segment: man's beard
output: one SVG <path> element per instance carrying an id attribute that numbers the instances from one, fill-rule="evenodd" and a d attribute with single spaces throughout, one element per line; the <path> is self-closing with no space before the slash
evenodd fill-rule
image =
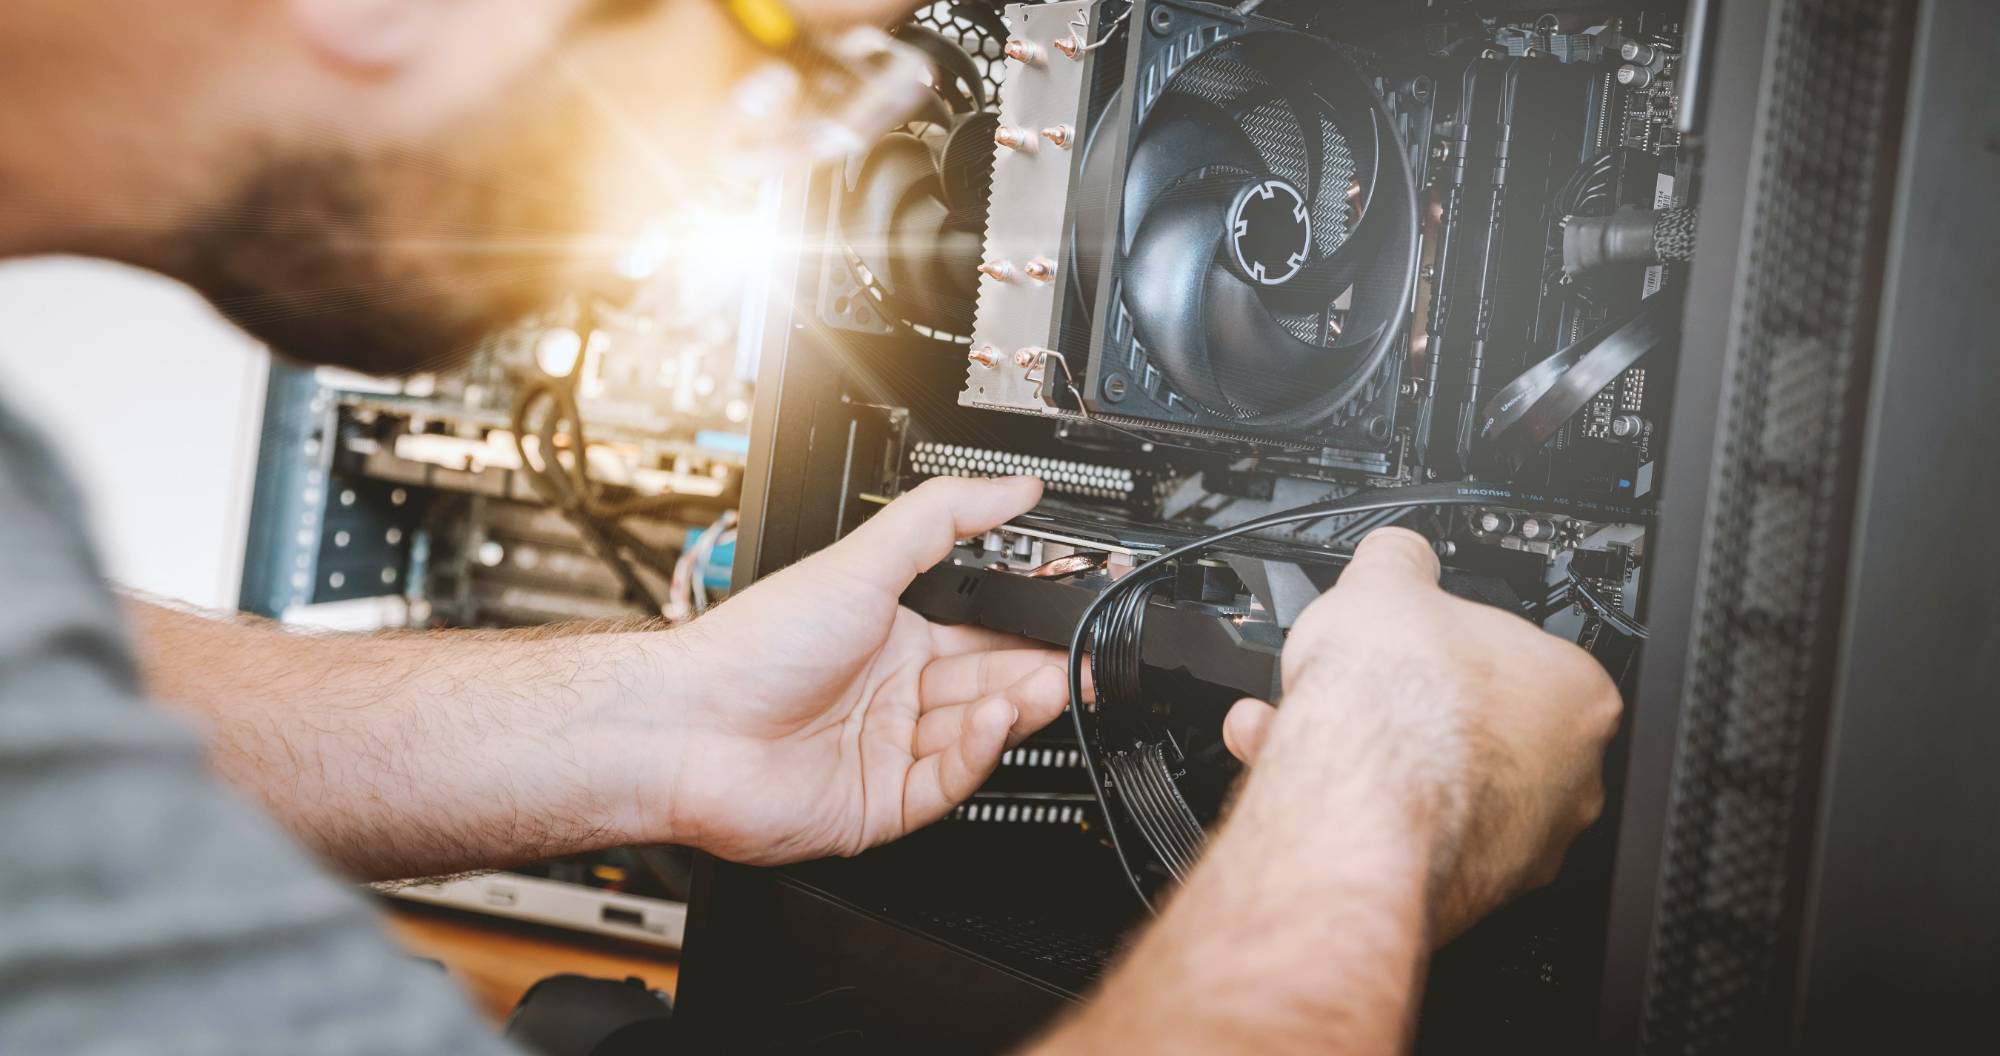
<path id="1" fill-rule="evenodd" d="M 462 364 L 484 336 L 543 307 L 561 295 L 575 271 L 567 236 L 577 231 L 570 204 L 557 209 L 544 196 L 527 203 L 494 192 L 492 182 L 440 174 L 432 166 L 330 153 L 299 159 L 266 159 L 253 166 L 227 203 L 182 226 L 166 250 L 168 270 L 200 292 L 227 318 L 286 358 L 385 376 L 446 369 Z"/>

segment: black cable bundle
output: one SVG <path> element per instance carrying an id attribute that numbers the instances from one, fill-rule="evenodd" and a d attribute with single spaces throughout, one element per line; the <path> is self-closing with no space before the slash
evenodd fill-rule
<path id="1" fill-rule="evenodd" d="M 616 518 L 601 517 L 588 473 L 579 417 L 569 388 L 552 383 L 531 381 L 523 384 L 514 403 L 512 423 L 517 456 L 528 479 L 545 503 L 563 513 L 574 525 L 592 553 L 611 569 L 629 594 L 643 601 L 655 616 L 663 611 L 665 603 L 632 569 L 631 560 L 639 561 L 670 580 L 671 568 L 661 569 L 653 560 L 650 547 L 619 524 Z M 553 404 L 535 432 L 542 461 L 538 464 L 530 457 L 525 443 L 529 413 L 535 404 L 546 399 Z M 556 425 L 563 420 L 569 421 L 573 453 L 572 465 L 566 468 L 556 456 Z"/>
<path id="2" fill-rule="evenodd" d="M 569 374 L 558 379 L 530 378 L 522 380 L 512 407 L 511 424 L 517 456 L 523 471 L 544 502 L 561 512 L 576 527 L 589 549 L 610 568 L 630 595 L 646 604 L 653 616 L 664 612 L 665 603 L 632 568 L 634 561 L 671 583 L 673 564 L 619 522 L 630 516 L 668 514 L 687 506 L 683 498 L 669 495 L 645 496 L 610 502 L 603 497 L 600 484 L 591 477 L 587 456 L 588 440 L 575 393 L 584 356 L 579 355 Z M 556 454 L 557 429 L 565 424 L 572 458 L 567 465 Z M 528 424 L 535 405 L 547 401 L 550 405 L 533 431 Z M 530 457 L 524 438 L 532 431 L 537 439 L 539 463 Z M 584 346 L 588 344 L 589 327 L 583 329 Z"/>
<path id="3" fill-rule="evenodd" d="M 1558 291 L 1588 306 L 1595 306 L 1593 292 L 1586 282 L 1564 274 L 1563 231 L 1571 217 L 1599 215 L 1610 212 L 1614 199 L 1617 154 L 1612 151 L 1580 165 L 1552 200 L 1551 211 L 1557 222 L 1551 226 L 1545 264 L 1544 289 Z"/>
<path id="4" fill-rule="evenodd" d="M 1570 595 L 1581 603 L 1596 618 L 1626 636 L 1642 640 L 1649 636 L 1647 628 L 1625 613 L 1622 608 L 1601 595 L 1592 584 L 1571 567 L 1567 574 Z"/>
<path id="5" fill-rule="evenodd" d="M 1174 577 L 1172 568 L 1160 567 L 1142 574 L 1134 572 L 1127 579 L 1140 579 L 1124 589 L 1118 601 L 1108 608 L 1093 633 L 1092 674 L 1097 696 L 1100 742 L 1103 736 L 1104 715 L 1114 714 L 1121 718 L 1141 716 L 1145 709 L 1141 678 L 1143 666 L 1142 639 L 1147 605 L 1155 589 Z"/>
<path id="6" fill-rule="evenodd" d="M 1092 632 L 1091 668 L 1096 695 L 1096 736 L 1093 750 L 1103 754 L 1110 787 L 1098 791 L 1109 819 L 1108 793 L 1112 791 L 1147 845 L 1176 881 L 1183 879 L 1197 857 L 1207 835 L 1174 783 L 1168 756 L 1172 748 L 1170 735 L 1157 727 L 1143 691 L 1143 630 L 1149 602 L 1156 589 L 1174 578 L 1172 566 L 1156 564 L 1132 573 L 1119 583 L 1119 595 L 1105 610 Z"/>
<path id="7" fill-rule="evenodd" d="M 1122 613 L 1133 595 L 1145 599 L 1175 562 L 1233 538 L 1260 531 L 1340 515 L 1399 509 L 1452 506 L 1493 506 L 1564 514 L 1603 522 L 1641 524 L 1652 521 L 1652 508 L 1619 502 L 1546 493 L 1527 488 L 1464 482 L 1376 489 L 1260 516 L 1166 551 L 1109 585 L 1086 607 L 1071 638 L 1067 668 L 1071 701 L 1083 701 L 1083 667 L 1086 651 L 1100 644 L 1110 646 L 1113 635 L 1098 636 L 1101 618 L 1116 605 Z M 1150 909 L 1153 905 L 1120 833 L 1118 817 L 1107 794 L 1104 773 L 1123 774 L 1127 788 L 1159 789 L 1159 784 L 1136 773 L 1136 763 L 1097 758 L 1105 747 L 1088 733 L 1081 706 L 1071 706 L 1070 713 L 1083 760 L 1122 871 L 1135 894 Z M 1124 627 L 1130 640 L 1100 666 L 1093 656 L 1093 674 L 1110 672 L 1126 663 L 1124 648 L 1137 649 L 1140 643 L 1128 624 Z M 1100 683 L 1099 724 L 1101 730 L 1108 699 Z M 1169 778 L 1167 791 L 1185 807 L 1185 802 Z M 1154 811 L 1155 816 L 1171 815 L 1168 811 Z"/>
<path id="8" fill-rule="evenodd" d="M 1105 766 L 1121 799 L 1145 842 L 1176 882 L 1184 882 L 1206 842 L 1207 834 L 1174 781 L 1163 744 L 1150 743 L 1108 756 Z"/>

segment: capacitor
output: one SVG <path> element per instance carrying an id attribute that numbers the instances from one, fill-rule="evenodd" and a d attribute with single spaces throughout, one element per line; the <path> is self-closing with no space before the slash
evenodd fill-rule
<path id="1" fill-rule="evenodd" d="M 1644 432 L 1647 424 L 1644 419 L 1635 414 L 1623 414 L 1612 418 L 1609 424 L 1609 430 L 1612 436 L 1619 439 L 1635 439 Z"/>
<path id="2" fill-rule="evenodd" d="M 1653 79 L 1653 73 L 1649 68 L 1639 65 L 1628 64 L 1620 67 L 1617 72 L 1617 79 L 1619 83 L 1630 88 L 1641 89 L 1649 85 Z"/>
<path id="3" fill-rule="evenodd" d="M 1536 518 L 1529 517 L 1521 520 L 1519 524 L 1518 533 L 1523 540 L 1534 541 L 1545 539 L 1553 534 L 1552 525 Z"/>
<path id="4" fill-rule="evenodd" d="M 1660 54 L 1660 49 L 1651 44 L 1628 40 L 1621 45 L 1619 54 L 1624 61 L 1644 67 L 1651 67 Z"/>
<path id="5" fill-rule="evenodd" d="M 1482 534 L 1497 535 L 1507 534 L 1515 528 L 1515 521 L 1513 515 L 1500 511 L 1487 510 L 1480 513 L 1476 521 L 1477 528 Z"/>

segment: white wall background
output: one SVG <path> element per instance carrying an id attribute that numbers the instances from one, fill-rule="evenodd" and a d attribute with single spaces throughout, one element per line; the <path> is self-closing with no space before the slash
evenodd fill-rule
<path id="1" fill-rule="evenodd" d="M 187 288 L 145 272 L 99 261 L 45 258 L 0 264 L 0 401 L 48 434 L 89 503 L 90 526 L 111 578 L 130 587 L 210 608 L 236 608 L 268 362 L 262 346 L 230 326 Z"/>

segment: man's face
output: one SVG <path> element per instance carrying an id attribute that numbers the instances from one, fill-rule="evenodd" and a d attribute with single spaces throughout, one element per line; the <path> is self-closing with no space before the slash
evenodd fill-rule
<path id="1" fill-rule="evenodd" d="M 199 290 L 236 323 L 290 358 L 385 374 L 444 368 L 461 361 L 483 334 L 605 279 L 627 240 L 676 200 L 720 176 L 736 117 L 728 95 L 746 72 L 766 58 L 723 16 L 716 0 L 550 0 L 538 25 L 495 34 L 477 33 L 479 19 L 507 19 L 520 0 L 400 0 L 431 13 L 391 38 L 387 62 L 373 59 L 374 23 L 346 24 L 347 6 L 409 13 L 382 0 L 286 0 L 307 13 L 332 8 L 334 25 L 309 24 L 311 33 L 332 33 L 333 72 L 353 76 L 353 107 L 370 118 L 329 133 L 278 126 L 234 144 L 228 184 L 209 206 L 191 213 L 162 250 L 164 268 Z M 847 0 L 832 17 L 892 17 L 902 0 Z M 402 78 L 387 91 L 381 78 Z"/>

